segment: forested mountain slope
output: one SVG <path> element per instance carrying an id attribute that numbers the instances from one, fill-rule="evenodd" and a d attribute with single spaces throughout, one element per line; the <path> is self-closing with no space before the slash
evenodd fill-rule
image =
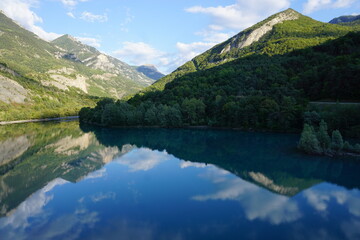
<path id="1" fill-rule="evenodd" d="M 152 91 L 142 95 L 138 94 L 127 102 L 102 101 L 93 109 L 82 109 L 81 114 L 81 121 L 105 125 L 150 125 L 173 126 L 204 125 L 215 126 L 236 127 L 250 129 L 267 129 L 281 131 L 301 129 L 303 122 L 303 114 L 306 109 L 309 100 L 360 101 L 359 91 L 360 87 L 360 32 L 350 32 L 346 36 L 315 46 L 280 55 L 254 54 L 205 70 L 186 74 L 167 84 L 163 91 Z M 337 116 L 333 119 L 334 123 L 330 125 L 347 130 L 358 127 L 360 120 L 359 107 L 350 111 L 336 112 Z"/>
<path id="2" fill-rule="evenodd" d="M 243 31 L 224 42 L 219 44 L 202 54 L 196 57 L 179 68 L 172 73 L 161 79 L 148 88 L 147 91 L 157 89 L 164 89 L 165 84 L 172 81 L 177 78 L 191 72 L 208 69 L 241 58 L 254 54 L 264 54 L 270 56 L 287 53 L 297 49 L 301 49 L 318 45 L 328 40 L 334 39 L 344 35 L 353 29 L 350 27 L 320 22 L 303 15 L 292 9 L 289 9 L 272 16 Z"/>

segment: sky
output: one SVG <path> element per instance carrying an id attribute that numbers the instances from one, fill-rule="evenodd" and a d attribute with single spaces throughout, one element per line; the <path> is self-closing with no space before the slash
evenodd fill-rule
<path id="1" fill-rule="evenodd" d="M 277 12 L 291 8 L 301 13 L 320 21 L 327 22 L 338 16 L 360 14 L 360 0 L 0 0 L 0 9 L 9 17 L 13 19 L 22 26 L 48 41 L 52 40 L 64 34 L 70 34 L 82 42 L 95 47 L 102 52 L 115 57 L 131 65 L 154 64 L 161 72 L 168 74 L 184 63 L 215 45 L 224 41 L 241 31 Z"/>

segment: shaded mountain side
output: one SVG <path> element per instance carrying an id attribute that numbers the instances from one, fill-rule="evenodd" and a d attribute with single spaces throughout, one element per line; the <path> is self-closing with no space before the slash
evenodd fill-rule
<path id="1" fill-rule="evenodd" d="M 165 76 L 165 75 L 158 71 L 158 69 L 153 65 L 141 65 L 143 66 L 139 66 L 135 67 L 136 70 L 143 73 L 144 74 L 148 77 L 154 80 L 158 80 L 163 77 Z"/>
<path id="2" fill-rule="evenodd" d="M 316 184 L 326 181 L 349 188 L 359 188 L 359 180 L 360 161 L 343 160 L 335 161 L 318 157 L 306 156 L 296 151 L 295 145 L 298 140 L 297 135 L 242 132 L 238 131 L 174 129 L 109 129 L 96 127 L 88 125 L 80 125 L 85 132 L 94 132 L 99 142 L 104 145 L 110 147 L 118 146 L 120 150 L 123 145 L 129 144 L 166 152 L 173 155 L 177 158 L 188 161 L 213 164 L 242 178 L 278 194 L 292 196 Z"/>
<path id="3" fill-rule="evenodd" d="M 188 73 L 204 70 L 244 57 L 254 54 L 264 54 L 269 56 L 287 53 L 297 49 L 301 49 L 320 44 L 328 40 L 334 39 L 344 35 L 353 29 L 351 27 L 343 26 L 320 22 L 300 14 L 292 9 L 289 9 L 272 16 L 261 22 L 243 31 L 226 41 L 217 45 L 209 50 L 186 63 L 170 74 L 161 79 L 144 91 L 156 90 L 160 90 L 164 89 L 166 83 L 170 82 Z"/>

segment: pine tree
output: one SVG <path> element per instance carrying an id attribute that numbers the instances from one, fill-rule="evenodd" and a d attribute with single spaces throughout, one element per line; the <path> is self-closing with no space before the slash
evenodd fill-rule
<path id="1" fill-rule="evenodd" d="M 338 152 L 342 150 L 344 145 L 343 139 L 341 133 L 337 130 L 336 130 L 332 132 L 332 141 L 331 145 L 332 149 Z"/>
<path id="2" fill-rule="evenodd" d="M 322 152 L 321 148 L 320 147 L 319 142 L 314 131 L 313 127 L 307 124 L 305 124 L 301 136 L 299 143 L 298 148 L 309 154 L 321 154 Z"/>
<path id="3" fill-rule="evenodd" d="M 330 149 L 331 142 L 330 135 L 329 137 L 327 123 L 323 120 L 321 120 L 318 135 L 317 133 L 317 137 L 319 141 L 319 143 L 323 151 L 325 152 Z"/>

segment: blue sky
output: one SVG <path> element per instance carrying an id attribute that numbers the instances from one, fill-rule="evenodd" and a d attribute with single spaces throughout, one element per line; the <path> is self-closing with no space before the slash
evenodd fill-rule
<path id="1" fill-rule="evenodd" d="M 46 40 L 51 40 L 63 34 L 70 34 L 85 43 L 94 46 L 100 50 L 132 65 L 155 64 L 162 72 L 169 73 L 182 64 L 216 44 L 225 40 L 242 30 L 275 13 L 286 9 L 290 7 L 317 20 L 327 22 L 335 17 L 343 15 L 360 14 L 360 0 L 223 0 L 219 1 L 213 0 L 0 0 L 0 9 L 23 26 Z"/>

